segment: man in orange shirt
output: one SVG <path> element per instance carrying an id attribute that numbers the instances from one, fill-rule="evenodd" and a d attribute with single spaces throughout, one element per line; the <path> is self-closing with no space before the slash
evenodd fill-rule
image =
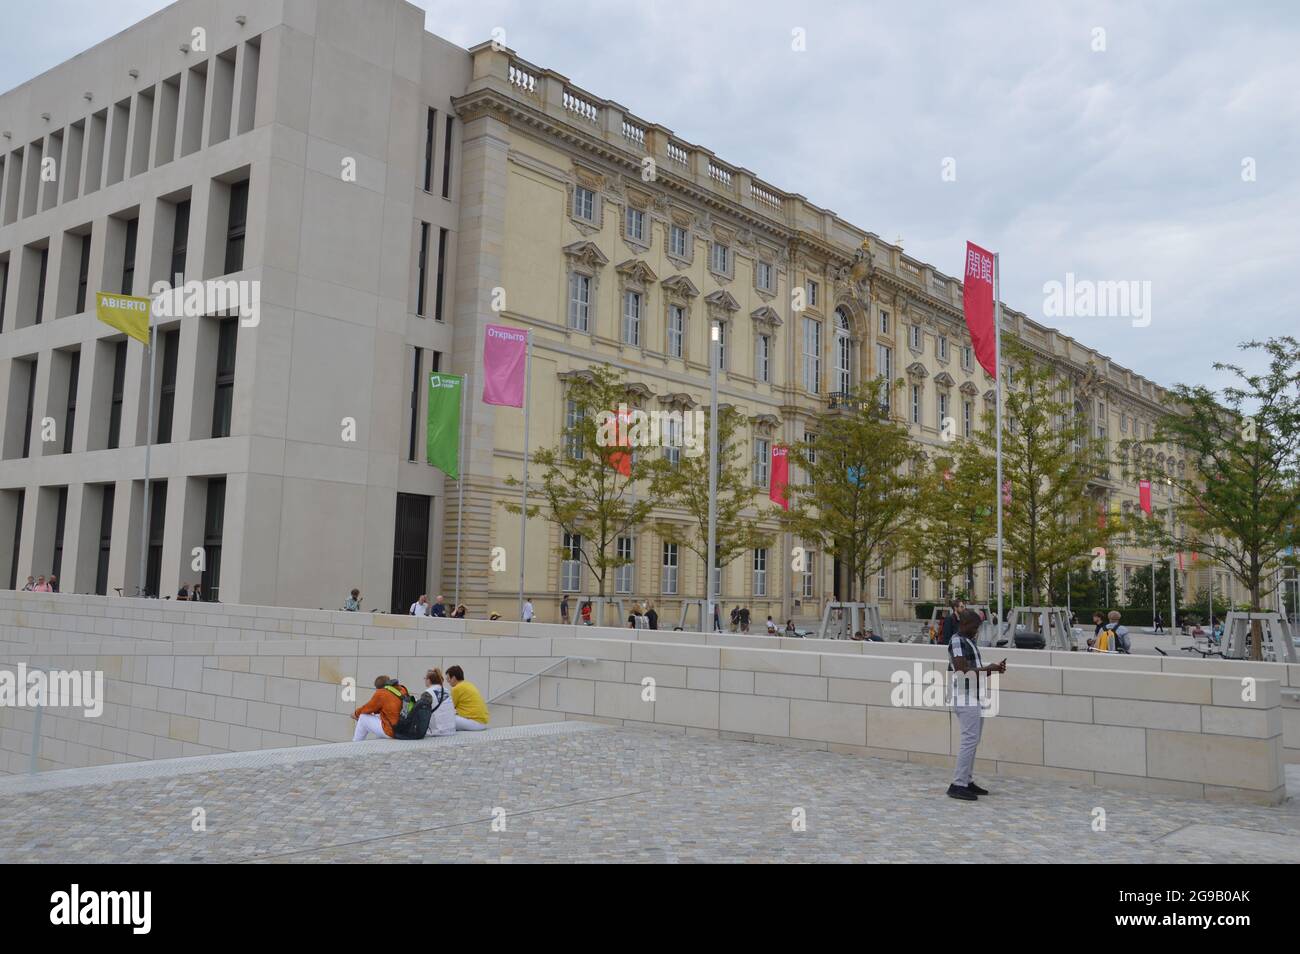
<path id="1" fill-rule="evenodd" d="M 405 688 L 384 674 L 374 679 L 375 692 L 370 700 L 355 711 L 353 717 L 357 724 L 353 741 L 362 741 L 373 735 L 379 738 L 393 738 L 395 726 L 401 715 L 402 699 L 406 694 Z"/>

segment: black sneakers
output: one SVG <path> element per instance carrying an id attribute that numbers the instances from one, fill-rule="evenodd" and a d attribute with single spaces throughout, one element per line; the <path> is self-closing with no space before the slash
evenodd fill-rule
<path id="1" fill-rule="evenodd" d="M 950 784 L 946 794 L 950 797 L 967 801 L 973 801 L 977 800 L 977 795 L 969 789 L 955 784 Z"/>
<path id="2" fill-rule="evenodd" d="M 972 781 L 966 787 L 968 791 L 978 796 L 985 796 L 989 794 L 989 792 Z"/>

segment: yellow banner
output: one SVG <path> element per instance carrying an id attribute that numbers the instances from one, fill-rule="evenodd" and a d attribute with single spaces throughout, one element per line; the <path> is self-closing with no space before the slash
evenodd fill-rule
<path id="1" fill-rule="evenodd" d="M 96 292 L 96 313 L 98 319 L 134 338 L 148 346 L 151 305 L 151 299 L 144 297 L 137 297 Z"/>

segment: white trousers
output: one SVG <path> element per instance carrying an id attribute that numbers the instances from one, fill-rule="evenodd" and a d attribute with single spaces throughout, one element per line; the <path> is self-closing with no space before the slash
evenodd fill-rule
<path id="1" fill-rule="evenodd" d="M 353 741 L 364 741 L 371 735 L 384 739 L 389 738 L 384 730 L 382 721 L 377 714 L 362 714 L 357 719 L 357 724 Z"/>
<path id="2" fill-rule="evenodd" d="M 489 725 L 467 718 L 457 715 L 455 721 L 457 731 L 481 731 L 487 729 Z"/>
<path id="3" fill-rule="evenodd" d="M 981 737 L 982 729 L 982 708 L 978 705 L 954 705 L 953 709 L 958 718 L 960 733 L 960 745 L 952 784 L 963 787 L 971 783 L 976 754 L 976 749 Z"/>

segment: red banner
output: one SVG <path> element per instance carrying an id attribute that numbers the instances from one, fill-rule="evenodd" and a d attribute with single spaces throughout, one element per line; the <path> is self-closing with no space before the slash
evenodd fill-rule
<path id="1" fill-rule="evenodd" d="M 1178 553 L 1178 567 L 1181 572 L 1185 569 L 1184 562 L 1184 554 L 1181 550 Z"/>
<path id="2" fill-rule="evenodd" d="M 977 360 L 990 376 L 997 378 L 993 276 L 994 261 L 992 254 L 968 241 L 963 283 L 963 298 L 964 314 Z"/>
<path id="3" fill-rule="evenodd" d="M 789 510 L 788 489 L 788 447 L 781 445 L 773 445 L 771 450 L 770 485 L 769 498 L 785 510 Z"/>
<path id="4" fill-rule="evenodd" d="M 630 447 L 629 432 L 631 424 L 632 414 L 626 405 L 620 405 L 619 410 L 610 412 L 615 415 L 616 429 L 616 447 Z M 610 452 L 608 456 L 609 463 L 624 477 L 630 477 L 631 473 L 632 455 L 628 452 L 615 450 Z"/>
<path id="5" fill-rule="evenodd" d="M 1152 513 L 1151 490 L 1151 483 L 1149 479 L 1139 480 L 1139 495 L 1141 508 L 1149 517 Z"/>

